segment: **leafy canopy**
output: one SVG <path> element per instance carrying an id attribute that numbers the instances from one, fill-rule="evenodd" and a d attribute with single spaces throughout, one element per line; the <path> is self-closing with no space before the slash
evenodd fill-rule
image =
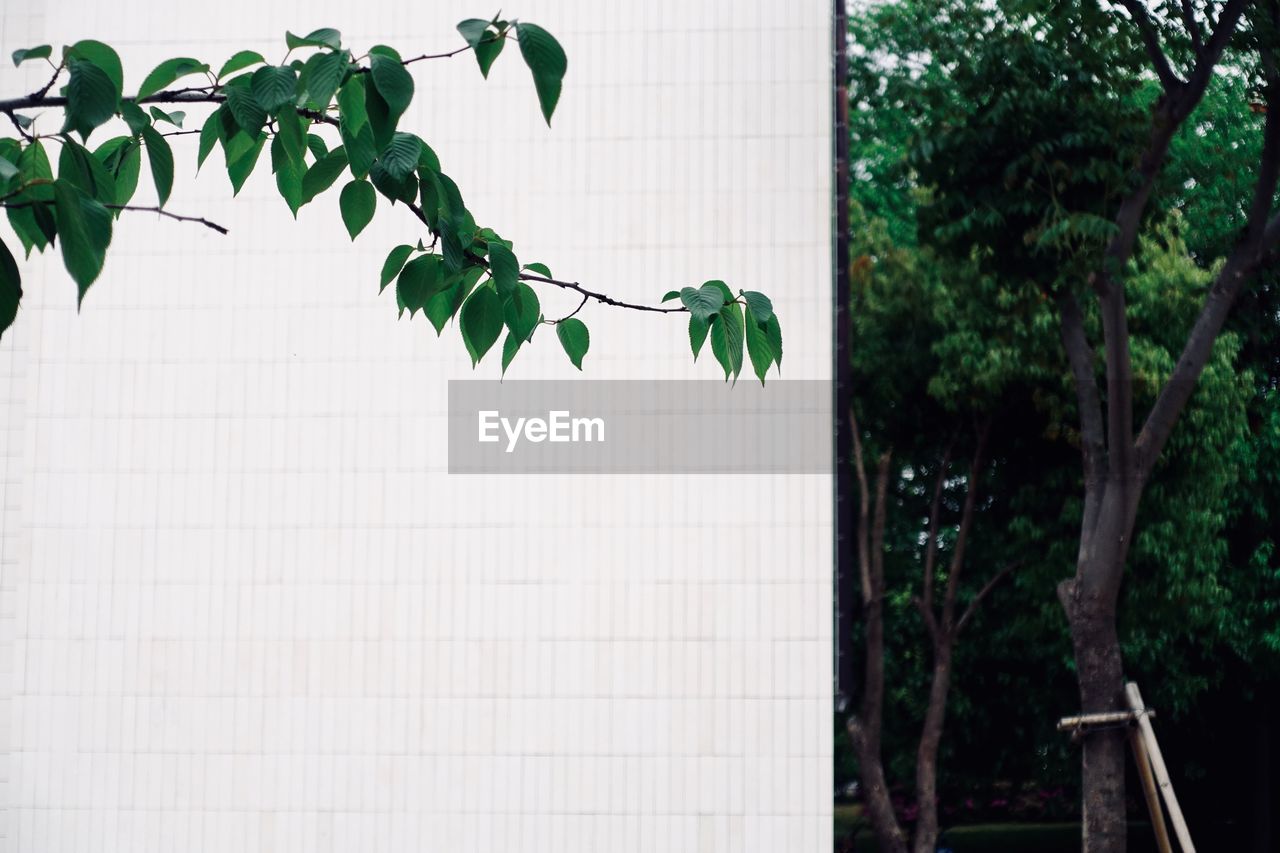
<path id="1" fill-rule="evenodd" d="M 586 324 L 576 316 L 588 300 L 651 313 L 690 313 L 691 345 L 695 359 L 707 335 L 727 379 L 741 375 L 745 350 L 762 384 L 770 365 L 781 364 L 781 328 L 768 297 L 751 291 L 734 295 L 722 281 L 704 284 L 701 300 L 668 308 L 631 304 L 553 277 L 545 264 L 519 262 L 512 242 L 476 222 L 460 190 L 426 140 L 401 126 L 417 91 L 410 64 L 472 51 L 485 78 L 509 38 L 515 38 L 548 125 L 558 104 L 569 61 L 559 41 L 540 25 L 498 17 L 467 20 L 456 27 L 466 45 L 448 53 L 405 58 L 392 47 L 377 44 L 358 57 L 334 28 L 321 28 L 304 35 L 286 33 L 287 55 L 277 66 L 255 51 L 237 51 L 219 66 L 191 57 L 168 58 L 147 74 L 133 96 L 126 96 L 121 59 L 111 46 L 89 39 L 65 47 L 56 66 L 50 44 L 13 51 L 13 64 L 44 60 L 55 70 L 46 87 L 25 97 L 0 101 L 19 137 L 0 139 L 0 202 L 25 255 L 57 246 L 82 302 L 102 273 L 118 216 L 126 210 L 148 210 L 226 231 L 202 218 L 176 215 L 165 208 L 175 187 L 175 159 L 168 137 L 183 132 L 188 113 L 170 105 L 214 106 L 198 129 L 197 170 L 219 149 L 234 194 L 239 192 L 260 162 L 267 159 L 279 194 L 293 214 L 336 185 L 340 216 L 353 241 L 371 224 L 379 205 L 403 205 L 426 233 L 391 249 L 380 271 L 380 289 L 393 284 L 400 316 L 424 314 L 438 334 L 455 318 L 474 366 L 503 338 L 502 372 L 541 325 L 553 325 L 568 359 L 581 370 L 591 340 Z M 22 295 L 20 268 L 13 252 L 0 241 L 0 335 L 14 322 Z M 568 316 L 548 320 L 533 285 L 557 287 L 580 294 L 583 302 Z M 146 155 L 158 206 L 132 206 Z M 91 147 L 89 140 L 101 127 L 120 124 L 121 132 Z M 62 124 L 38 111 L 61 108 Z M 61 95 L 50 91 L 65 78 Z"/>

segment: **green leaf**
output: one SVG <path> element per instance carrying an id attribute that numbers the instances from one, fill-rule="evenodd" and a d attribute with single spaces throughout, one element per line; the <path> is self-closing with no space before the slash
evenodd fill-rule
<path id="1" fill-rule="evenodd" d="M 355 179 L 360 179 L 368 175 L 376 160 L 376 148 L 371 127 L 366 123 L 354 137 L 343 133 L 343 138 L 352 175 Z"/>
<path id="2" fill-rule="evenodd" d="M 397 246 L 391 250 L 383 264 L 380 277 L 380 293 L 398 275 L 413 250 L 412 246 L 405 244 Z"/>
<path id="3" fill-rule="evenodd" d="M 722 280 L 711 280 L 704 283 L 703 287 L 713 287 L 720 291 L 723 297 L 724 305 L 735 301 L 735 297 L 727 285 Z"/>
<path id="4" fill-rule="evenodd" d="M 343 221 L 352 240 L 366 227 L 373 217 L 376 207 L 376 192 L 368 182 L 354 180 L 345 185 L 340 195 L 340 208 Z"/>
<path id="5" fill-rule="evenodd" d="M 278 135 L 272 139 L 271 148 L 272 165 L 278 191 L 295 217 L 302 204 L 302 184 L 305 168 L 301 159 L 293 156 L 283 136 Z"/>
<path id="6" fill-rule="evenodd" d="M 770 299 L 763 294 L 755 291 L 744 291 L 742 295 L 746 303 L 749 312 L 757 324 L 764 326 L 773 315 L 773 307 Z"/>
<path id="7" fill-rule="evenodd" d="M 366 105 L 366 90 L 364 84 L 358 77 L 354 76 L 341 86 L 338 95 L 339 115 L 343 131 L 353 134 L 358 133 L 360 129 L 368 123 L 368 117 Z"/>
<path id="8" fill-rule="evenodd" d="M 250 88 L 254 101 L 266 111 L 273 114 L 278 110 L 294 101 L 297 82 L 297 75 L 293 68 L 283 66 L 265 66 L 256 70 L 251 77 Z"/>
<path id="9" fill-rule="evenodd" d="M 780 323 L 776 314 L 770 320 L 765 329 L 766 336 L 772 356 L 780 371 L 783 351 Z"/>
<path id="10" fill-rule="evenodd" d="M 368 49 L 368 53 L 371 57 L 375 55 L 388 57 L 399 63 L 403 62 L 402 57 L 398 51 L 391 47 L 383 44 L 377 44 Z"/>
<path id="11" fill-rule="evenodd" d="M 92 197 L 104 203 L 115 203 L 117 195 L 114 179 L 98 159 L 82 146 L 68 138 L 64 138 L 59 158 L 58 176 L 76 186 Z"/>
<path id="12" fill-rule="evenodd" d="M 329 105 L 341 82 L 349 62 L 349 54 L 345 51 L 315 53 L 307 62 L 303 74 L 307 101 L 322 109 Z"/>
<path id="13" fill-rule="evenodd" d="M 689 336 L 694 360 L 696 361 L 704 344 L 709 331 L 710 325 L 709 320 L 698 316 L 691 315 L 689 323 Z"/>
<path id="14" fill-rule="evenodd" d="M 267 117 L 266 109 L 257 100 L 253 93 L 248 88 L 231 86 L 226 88 L 226 106 L 239 128 L 244 131 L 252 138 L 256 137 L 266 123 Z"/>
<path id="15" fill-rule="evenodd" d="M 498 242 L 489 242 L 488 247 L 489 265 L 490 273 L 494 281 L 498 295 L 505 301 L 515 291 L 519 278 L 519 265 L 516 257 L 505 244 Z"/>
<path id="16" fill-rule="evenodd" d="M 86 60 L 91 62 L 105 73 L 113 85 L 115 97 L 118 99 L 123 93 L 123 74 L 120 59 L 115 50 L 100 41 L 87 39 L 77 42 L 68 48 L 66 52 L 68 59 Z"/>
<path id="17" fill-rule="evenodd" d="M 197 172 L 202 166 L 218 140 L 221 120 L 220 108 L 208 117 L 202 127 L 199 139 Z"/>
<path id="18" fill-rule="evenodd" d="M 393 135 L 391 141 L 383 151 L 379 161 L 390 177 L 397 181 L 403 181 L 417 166 L 422 143 L 416 135 L 399 132 Z"/>
<path id="19" fill-rule="evenodd" d="M 328 152 L 328 148 L 323 138 L 316 134 L 308 133 L 306 136 L 306 144 L 308 149 L 316 160 L 322 159 Z"/>
<path id="20" fill-rule="evenodd" d="M 85 294 L 101 272 L 106 250 L 111 238 L 111 217 L 108 211 L 69 182 L 58 178 L 53 185 L 54 198 L 57 208 L 58 232 L 65 266 L 78 286 L 78 302 L 82 303 Z"/>
<path id="21" fill-rule="evenodd" d="M 119 114 L 129 128 L 131 133 L 136 135 L 141 133 L 142 128 L 152 125 L 152 120 L 134 101 L 125 100 L 120 103 Z"/>
<path id="22" fill-rule="evenodd" d="M 725 371 L 727 380 L 732 376 L 735 382 L 742 369 L 743 359 L 744 319 L 741 305 L 734 303 L 727 304 L 716 314 L 711 326 L 710 333 L 712 352 Z"/>
<path id="23" fill-rule="evenodd" d="M 473 18 L 464 20 L 457 25 L 457 29 L 467 43 L 473 48 L 483 39 L 489 26 L 490 21 Z"/>
<path id="24" fill-rule="evenodd" d="M 698 289 L 687 287 L 683 288 L 680 293 L 681 302 L 693 316 L 704 320 L 708 320 L 721 310 L 726 301 L 721 290 L 712 283 L 708 282 Z"/>
<path id="25" fill-rule="evenodd" d="M 339 146 L 311 166 L 304 175 L 302 185 L 302 194 L 303 204 L 308 203 L 332 185 L 347 165 L 346 149 Z"/>
<path id="26" fill-rule="evenodd" d="M 180 111 L 166 112 L 152 105 L 149 110 L 153 121 L 159 121 L 163 120 L 180 129 L 186 116 L 186 112 Z"/>
<path id="27" fill-rule="evenodd" d="M 116 181 L 116 203 L 122 205 L 127 204 L 134 194 L 139 180 L 141 167 L 141 146 L 131 141 L 123 147 L 122 152 L 119 156 L 118 165 L 115 173 Z"/>
<path id="28" fill-rule="evenodd" d="M 514 332 L 509 332 L 504 340 L 502 360 L 502 376 L 505 376 L 506 371 L 524 342 L 524 339 L 518 336 Z"/>
<path id="29" fill-rule="evenodd" d="M 73 59 L 69 63 L 69 81 L 67 87 L 67 104 L 64 131 L 78 131 L 84 139 L 97 127 L 103 124 L 116 113 L 119 95 L 105 71 L 90 61 Z"/>
<path id="30" fill-rule="evenodd" d="M 590 339 L 588 330 L 584 323 L 576 318 L 572 317 L 560 321 L 556 324 L 557 336 L 570 360 L 578 369 L 582 371 L 582 360 L 589 348 Z"/>
<path id="31" fill-rule="evenodd" d="M 257 52 L 249 50 L 244 50 L 236 53 L 224 63 L 217 75 L 218 80 L 230 74 L 255 64 L 266 62 L 265 58 Z"/>
<path id="32" fill-rule="evenodd" d="M 671 290 L 667 292 L 663 297 L 661 301 L 664 303 L 673 299 L 678 299 L 680 296 L 680 291 Z"/>
<path id="33" fill-rule="evenodd" d="M 763 386 L 769 368 L 773 362 L 773 353 L 770 347 L 766 331 L 753 318 L 749 318 L 745 324 L 745 341 L 753 369 Z"/>
<path id="34" fill-rule="evenodd" d="M 51 46 L 46 44 L 31 48 L 13 50 L 12 57 L 15 68 L 28 59 L 35 59 L 50 58 L 52 51 Z"/>
<path id="35" fill-rule="evenodd" d="M 522 341 L 530 339 L 541 317 L 541 308 L 536 292 L 528 285 L 521 281 L 515 288 L 504 308 L 504 320 L 513 335 Z"/>
<path id="36" fill-rule="evenodd" d="M 567 58 L 559 42 L 547 30 L 532 24 L 520 23 L 516 26 L 521 53 L 532 74 L 543 115 L 549 125 L 560 95 L 562 80 L 567 68 Z"/>
<path id="37" fill-rule="evenodd" d="M 161 63 L 148 74 L 139 88 L 135 99 L 140 100 L 164 89 L 181 77 L 197 73 L 203 73 L 209 71 L 209 66 L 195 59 L 187 57 L 180 57 L 167 60 Z"/>
<path id="38" fill-rule="evenodd" d="M 475 46 L 474 51 L 483 77 L 487 78 L 489 71 L 497 57 L 501 53 L 506 41 L 505 37 L 495 36 L 481 42 Z"/>
<path id="39" fill-rule="evenodd" d="M 549 279 L 553 277 L 551 272 L 548 266 L 539 262 L 535 262 L 524 265 L 523 269 L 533 272 Z"/>
<path id="40" fill-rule="evenodd" d="M 286 45 L 291 50 L 307 46 L 326 47 L 336 51 L 341 47 L 341 34 L 334 28 L 320 28 L 303 37 L 297 36 L 290 32 L 286 32 Z"/>
<path id="41" fill-rule="evenodd" d="M 429 299 L 443 288 L 444 280 L 440 256 L 427 254 L 417 257 L 407 263 L 401 271 L 397 280 L 397 300 L 401 313 L 409 309 L 411 317 L 422 308 Z"/>
<path id="42" fill-rule="evenodd" d="M 504 324 L 501 299 L 493 288 L 486 285 L 477 288 L 462 306 L 460 318 L 460 327 L 464 343 L 471 357 L 474 367 L 480 361 L 500 335 Z"/>
<path id="43" fill-rule="evenodd" d="M 267 137 L 265 133 L 260 132 L 253 146 L 249 152 L 238 158 L 235 162 L 228 165 L 228 174 L 233 187 L 233 195 L 238 193 L 253 170 L 264 146 Z"/>
<path id="44" fill-rule="evenodd" d="M 152 127 L 148 126 L 142 130 L 142 136 L 145 143 L 160 206 L 163 207 L 170 195 L 174 179 L 174 161 L 172 151 L 166 139 Z"/>
<path id="45" fill-rule="evenodd" d="M 295 110 L 284 110 L 278 115 L 276 136 L 281 142 L 284 151 L 300 168 L 304 168 L 306 145 L 304 138 L 303 122 Z"/>
<path id="46" fill-rule="evenodd" d="M 389 109 L 392 123 L 402 115 L 411 101 L 414 91 L 414 82 L 412 77 L 399 61 L 383 55 L 375 55 L 371 57 L 370 74 L 374 85 Z"/>
<path id="47" fill-rule="evenodd" d="M 15 318 L 23 294 L 20 274 L 16 261 L 3 241 L 0 241 L 0 339 L 11 326 Z"/>

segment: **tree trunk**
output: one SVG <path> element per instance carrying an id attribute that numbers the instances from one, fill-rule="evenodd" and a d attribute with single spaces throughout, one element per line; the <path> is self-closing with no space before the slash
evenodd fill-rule
<path id="1" fill-rule="evenodd" d="M 1124 711 L 1122 659 L 1116 629 L 1114 596 L 1081 592 L 1079 580 L 1064 582 L 1058 591 L 1068 617 L 1075 658 L 1082 714 Z M 1084 735 L 1082 742 L 1082 853 L 1125 853 L 1127 837 L 1125 805 L 1125 733 L 1122 728 L 1093 730 Z"/>
<path id="2" fill-rule="evenodd" d="M 943 729 L 951 675 L 952 641 L 943 635 L 934 645 L 934 665 L 929 698 L 917 751 L 916 784 L 919 813 L 912 845 L 913 853 L 935 853 L 938 833 L 937 800 L 937 755 Z"/>

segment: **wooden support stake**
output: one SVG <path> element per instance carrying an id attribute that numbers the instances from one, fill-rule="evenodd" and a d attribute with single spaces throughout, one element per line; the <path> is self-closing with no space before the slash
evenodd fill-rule
<path id="1" fill-rule="evenodd" d="M 1191 839 L 1188 827 L 1178 802 L 1163 758 L 1136 683 L 1130 682 L 1125 685 L 1125 693 L 1129 706 L 1136 713 L 1140 736 L 1148 753 L 1155 780 L 1168 808 L 1170 820 L 1183 853 L 1194 853 L 1195 848 Z"/>
<path id="2" fill-rule="evenodd" d="M 1129 733 L 1130 742 L 1141 781 L 1153 828 L 1159 853 L 1173 853 L 1149 757 L 1140 732 L 1137 728 L 1130 728 Z"/>

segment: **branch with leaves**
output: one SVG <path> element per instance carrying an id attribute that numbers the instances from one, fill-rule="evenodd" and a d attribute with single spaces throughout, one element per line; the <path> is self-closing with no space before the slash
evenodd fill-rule
<path id="1" fill-rule="evenodd" d="M 381 269 L 380 290 L 393 283 L 400 315 L 423 313 L 439 334 L 455 318 L 474 367 L 506 332 L 502 348 L 502 373 L 541 325 L 551 325 L 570 360 L 580 370 L 591 341 L 587 327 L 577 315 L 588 302 L 653 313 L 688 313 L 691 348 L 696 359 L 707 336 L 728 381 L 741 375 L 745 351 L 760 382 L 782 358 L 781 328 L 768 297 L 750 290 L 734 294 L 719 280 L 667 294 L 679 303 L 670 307 L 631 303 L 553 275 L 544 263 L 519 263 L 511 242 L 477 223 L 433 150 L 419 135 L 398 129 L 416 91 L 409 64 L 472 52 L 484 77 L 513 37 L 531 74 L 544 119 L 549 125 L 560 95 L 568 60 L 559 42 L 541 26 L 500 17 L 464 20 L 456 27 L 466 44 L 454 50 L 405 58 L 393 48 L 377 44 L 359 58 L 342 45 L 340 32 L 326 27 L 302 36 L 286 33 L 286 59 L 274 66 L 256 51 L 238 51 L 218 68 L 188 56 L 164 60 L 147 75 L 133 97 L 125 97 L 122 64 L 114 48 L 88 39 L 65 47 L 56 65 L 50 44 L 14 51 L 13 63 L 45 60 L 54 71 L 46 84 L 30 94 L 0 102 L 18 137 L 0 139 L 0 204 L 27 257 L 57 244 L 82 301 L 102 272 L 116 219 L 124 212 L 149 211 L 179 221 L 198 223 L 225 234 L 227 229 L 204 218 L 167 210 L 174 183 L 174 154 L 166 137 L 197 132 L 183 128 L 188 114 L 176 106 L 214 105 L 198 133 L 197 170 L 220 147 L 234 195 L 239 192 L 267 149 L 278 192 L 294 215 L 349 173 L 337 197 L 341 218 L 353 241 L 372 221 L 380 198 L 409 210 L 426 233 L 416 241 L 391 248 Z M 0 335 L 14 322 L 22 294 L 19 263 L 0 240 Z M 557 320 L 544 316 L 535 285 L 570 291 L 582 297 L 576 309 Z M 155 206 L 130 205 L 140 179 L 144 151 L 158 198 Z M 89 150 L 89 135 L 118 118 L 128 130 Z M 57 130 L 39 126 L 50 108 L 63 114 Z M 56 175 L 45 142 L 58 145 Z"/>

